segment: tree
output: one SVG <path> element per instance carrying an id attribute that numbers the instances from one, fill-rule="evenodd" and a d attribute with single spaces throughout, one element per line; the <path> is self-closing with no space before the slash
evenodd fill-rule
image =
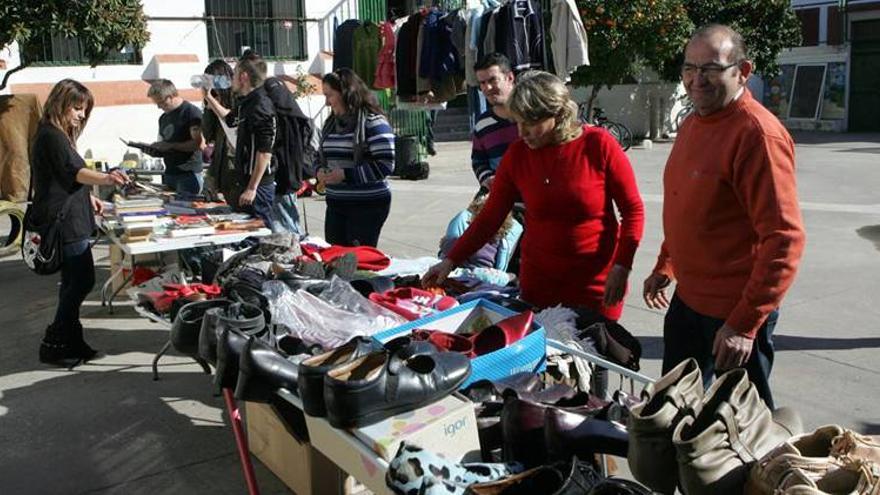
<path id="1" fill-rule="evenodd" d="M 28 59 L 25 49 L 31 41 L 49 38 L 56 34 L 78 39 L 92 67 L 102 62 L 109 53 L 128 47 L 142 48 L 150 38 L 146 26 L 146 18 L 140 0 L 15 0 L 0 2 L 0 48 L 7 47 L 13 42 L 18 42 L 24 56 L 20 65 L 7 71 L 0 84 L 0 90 L 5 89 L 10 75 L 27 67 Z"/>
<path id="2" fill-rule="evenodd" d="M 660 74 L 676 70 L 667 67 L 675 62 L 675 58 L 686 42 L 693 28 L 682 0 L 575 0 L 589 38 L 589 54 L 591 65 L 579 68 L 572 76 L 573 85 L 592 87 L 587 103 L 592 118 L 593 102 L 603 86 L 608 88 L 632 80 L 646 65 Z"/>
<path id="3" fill-rule="evenodd" d="M 684 0 L 688 15 L 695 26 L 701 26 L 712 23 L 727 24 L 740 33 L 743 37 L 751 58 L 755 63 L 756 71 L 766 78 L 771 78 L 777 75 L 779 70 L 777 59 L 779 52 L 786 48 L 799 46 L 801 42 L 801 30 L 800 23 L 792 8 L 789 0 Z"/>

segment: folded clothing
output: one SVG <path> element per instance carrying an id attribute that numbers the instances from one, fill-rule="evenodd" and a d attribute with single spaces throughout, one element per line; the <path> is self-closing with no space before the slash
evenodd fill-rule
<path id="1" fill-rule="evenodd" d="M 197 283 L 195 284 L 163 284 L 163 291 L 152 291 L 139 294 L 139 300 L 148 302 L 159 314 L 166 314 L 170 312 L 174 301 L 181 299 L 186 299 L 190 301 L 209 299 L 217 297 L 221 294 L 221 289 L 218 285 Z"/>
<path id="2" fill-rule="evenodd" d="M 362 270 L 379 271 L 387 268 L 390 264 L 390 258 L 378 249 L 370 246 L 358 246 L 352 247 L 333 245 L 326 248 L 321 248 L 311 245 L 301 244 L 304 254 L 328 263 L 349 253 L 353 253 L 357 259 L 357 269 Z"/>
<path id="3" fill-rule="evenodd" d="M 412 287 L 404 287 L 390 290 L 382 293 L 373 293 L 368 296 L 370 300 L 412 321 L 439 311 L 444 311 L 459 305 L 455 298 Z"/>

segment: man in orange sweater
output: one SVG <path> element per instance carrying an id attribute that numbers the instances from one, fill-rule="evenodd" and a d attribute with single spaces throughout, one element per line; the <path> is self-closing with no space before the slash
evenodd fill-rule
<path id="1" fill-rule="evenodd" d="M 654 270 L 644 283 L 644 300 L 653 309 L 668 308 L 664 325 L 664 374 L 685 358 L 694 357 L 700 364 L 706 386 L 721 371 L 744 366 L 763 399 L 772 409 L 773 401 L 768 381 L 774 357 L 772 335 L 782 298 L 793 281 L 805 241 L 796 188 L 793 141 L 783 125 L 751 95 L 745 85 L 753 69 L 740 34 L 725 25 L 710 25 L 698 30 L 687 45 L 681 73 L 686 91 L 696 110 L 682 125 L 665 168 L 663 220 L 665 238 Z M 664 290 L 674 279 L 678 284 L 670 302 Z"/>

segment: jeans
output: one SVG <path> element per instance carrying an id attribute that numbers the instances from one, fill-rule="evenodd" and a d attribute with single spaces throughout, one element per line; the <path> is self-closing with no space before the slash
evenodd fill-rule
<path id="1" fill-rule="evenodd" d="M 700 366 L 705 388 L 711 384 L 715 376 L 720 375 L 719 371 L 715 369 L 715 358 L 712 353 L 715 335 L 718 329 L 724 324 L 724 320 L 703 315 L 688 307 L 676 294 L 673 297 L 665 317 L 664 326 L 664 350 L 662 370 L 664 375 L 682 361 L 694 357 Z M 778 309 L 770 313 L 758 331 L 754 340 L 752 352 L 744 367 L 750 380 L 755 386 L 760 396 L 771 410 L 775 408 L 769 384 L 769 380 L 774 358 L 774 348 L 772 336 L 779 314 Z"/>
<path id="2" fill-rule="evenodd" d="M 183 172 L 171 174 L 167 173 L 162 175 L 163 184 L 172 188 L 176 193 L 180 194 L 199 195 L 202 188 L 202 182 L 201 173 L 197 174 L 193 172 Z"/>
<path id="3" fill-rule="evenodd" d="M 286 193 L 288 194 L 276 195 L 273 209 L 275 217 L 275 224 L 274 231 L 289 232 L 298 236 L 302 236 L 303 232 L 300 223 L 300 215 L 297 208 L 297 198 L 295 193 Z"/>
<path id="4" fill-rule="evenodd" d="M 256 190 L 256 194 L 252 205 L 240 205 L 240 210 L 263 220 L 266 226 L 274 231 L 276 227 L 276 222 L 274 210 L 275 192 L 275 183 L 269 183 L 264 185 L 259 185 Z"/>
<path id="5" fill-rule="evenodd" d="M 80 309 L 83 302 L 92 289 L 95 283 L 95 269 L 92 254 L 88 239 L 71 243 L 63 244 L 63 259 L 61 269 L 61 283 L 59 293 L 59 300 L 53 324 L 59 328 L 63 328 L 65 333 L 70 332 L 73 324 L 79 321 Z"/>
<path id="6" fill-rule="evenodd" d="M 377 246 L 382 227 L 389 214 L 391 197 L 385 199 L 370 201 L 355 201 L 349 202 L 328 200 L 327 205 L 325 223 L 325 233 L 326 241 L 332 244 L 346 246 Z"/>

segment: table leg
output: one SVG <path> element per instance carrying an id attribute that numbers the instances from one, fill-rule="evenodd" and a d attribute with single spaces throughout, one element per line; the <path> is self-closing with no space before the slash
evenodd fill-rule
<path id="1" fill-rule="evenodd" d="M 159 381 L 158 368 L 158 363 L 160 359 L 170 348 L 172 344 L 170 338 L 164 345 L 159 352 L 156 353 L 152 362 L 153 381 Z"/>

